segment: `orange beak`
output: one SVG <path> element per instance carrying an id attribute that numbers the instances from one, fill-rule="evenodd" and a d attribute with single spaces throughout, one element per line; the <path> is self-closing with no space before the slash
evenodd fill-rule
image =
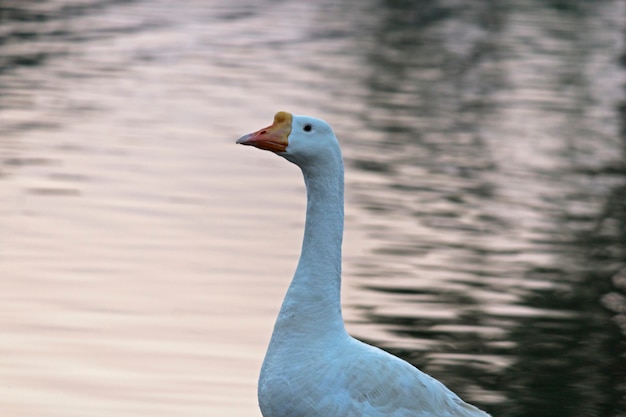
<path id="1" fill-rule="evenodd" d="M 267 150 L 274 152 L 285 152 L 288 145 L 288 138 L 291 131 L 292 117 L 290 113 L 281 111 L 275 114 L 273 124 L 256 132 L 245 135 L 238 139 L 236 143 L 246 145 L 254 146 L 260 149 Z"/>

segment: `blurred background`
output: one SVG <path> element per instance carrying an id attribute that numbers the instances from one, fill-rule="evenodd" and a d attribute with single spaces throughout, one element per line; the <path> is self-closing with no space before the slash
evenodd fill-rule
<path id="1" fill-rule="evenodd" d="M 398 354 L 445 383 L 469 401 L 500 417 L 626 417 L 626 67 L 626 4 L 620 0 L 349 0 L 308 2 L 268 0 L 0 0 L 0 415 L 11 417 L 258 416 L 256 380 L 277 312 L 298 258 L 304 222 L 305 189 L 298 168 L 269 153 L 234 145 L 237 137 L 269 125 L 278 109 L 324 118 L 335 128 L 346 158 L 346 223 L 343 294 L 345 320 L 352 335 Z"/>

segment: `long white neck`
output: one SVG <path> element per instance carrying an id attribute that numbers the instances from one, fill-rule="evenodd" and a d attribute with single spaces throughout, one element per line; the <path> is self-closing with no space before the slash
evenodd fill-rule
<path id="1" fill-rule="evenodd" d="M 273 339 L 301 337 L 307 340 L 311 338 L 319 340 L 346 333 L 342 319 L 340 299 L 341 275 L 341 255 L 344 215 L 344 186 L 343 163 L 340 154 L 321 165 L 301 166 L 307 190 L 307 205 L 305 231 L 300 259 L 293 279 L 284 300 L 274 331 Z"/>

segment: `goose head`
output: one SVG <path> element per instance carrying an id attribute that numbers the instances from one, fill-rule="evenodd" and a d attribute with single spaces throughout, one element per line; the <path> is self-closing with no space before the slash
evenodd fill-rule
<path id="1" fill-rule="evenodd" d="M 304 169 L 309 166 L 319 166 L 334 163 L 341 162 L 341 154 L 338 141 L 331 128 L 325 121 L 312 117 L 293 114 L 281 111 L 275 114 L 273 124 L 257 131 L 243 136 L 237 140 L 238 144 L 247 145 L 274 152 Z"/>

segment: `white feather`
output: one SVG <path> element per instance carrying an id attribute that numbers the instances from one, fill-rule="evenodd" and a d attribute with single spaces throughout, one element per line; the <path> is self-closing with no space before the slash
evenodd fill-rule
<path id="1" fill-rule="evenodd" d="M 344 214 L 343 209 L 343 163 L 339 144 L 331 128 L 324 121 L 310 117 L 293 115 L 287 150 L 279 154 L 299 166 L 303 173 L 307 189 L 307 211 L 302 251 L 298 266 L 282 305 L 260 375 L 258 391 L 259 403 L 264 417 L 488 417 L 488 414 L 466 403 L 441 383 L 408 363 L 382 350 L 359 341 L 348 335 L 344 326 L 340 307 L 341 253 Z"/>

